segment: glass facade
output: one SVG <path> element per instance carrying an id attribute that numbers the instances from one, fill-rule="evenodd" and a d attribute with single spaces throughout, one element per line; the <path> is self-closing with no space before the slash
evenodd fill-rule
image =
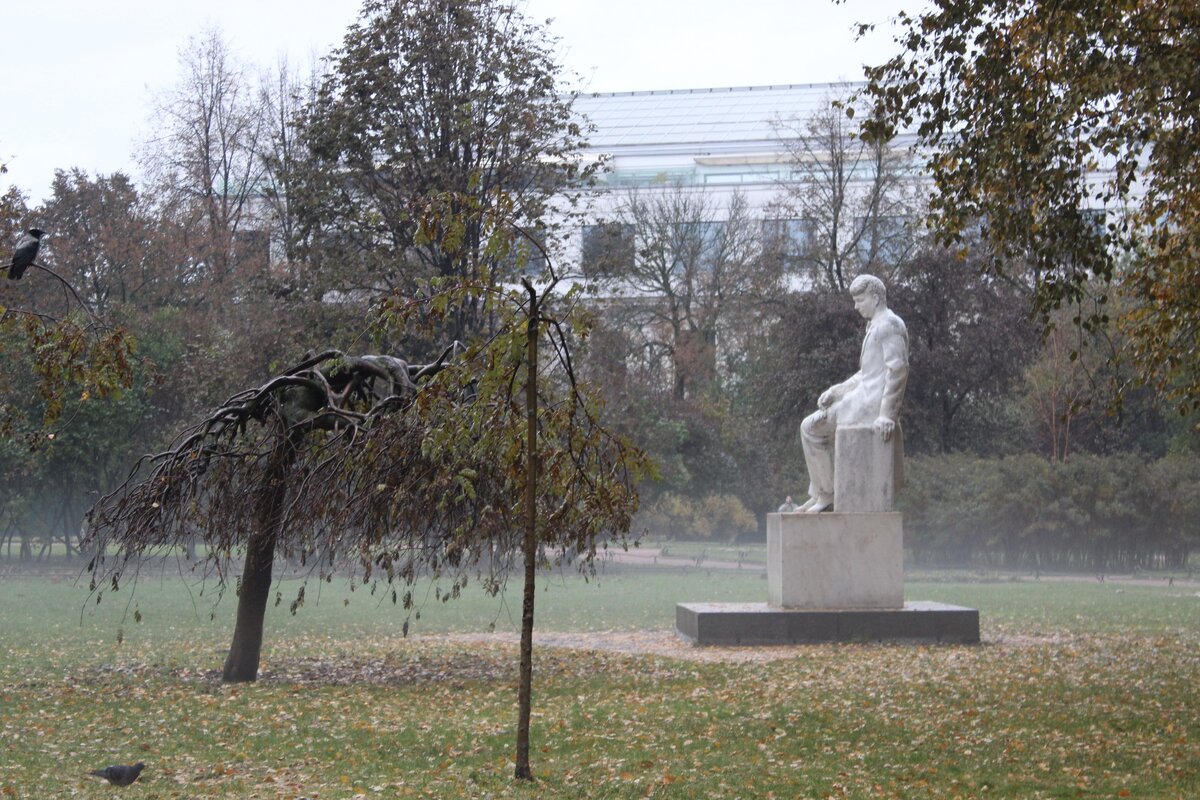
<path id="1" fill-rule="evenodd" d="M 601 188 L 629 188 L 667 184 L 705 186 L 714 188 L 767 187 L 804 178 L 804 173 L 785 157 L 781 141 L 786 128 L 781 122 L 807 119 L 836 97 L 843 97 L 859 85 L 847 84 L 803 84 L 754 87 L 594 94 L 577 97 L 574 108 L 595 127 L 589 138 L 591 151 L 609 156 L 610 169 L 599 177 Z"/>

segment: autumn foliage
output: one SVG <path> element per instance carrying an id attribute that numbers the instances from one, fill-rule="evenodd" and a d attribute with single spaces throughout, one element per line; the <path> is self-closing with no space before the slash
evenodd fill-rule
<path id="1" fill-rule="evenodd" d="M 992 269 L 1011 272 L 1015 263 L 1028 270 L 1017 277 L 1035 284 L 1042 310 L 1075 305 L 1081 326 L 1105 325 L 1110 291 L 1126 295 L 1133 302 L 1120 321 L 1129 334 L 1129 352 L 1140 367 L 1140 377 L 1186 411 L 1200 408 L 1200 143 L 1200 98 L 1195 90 L 1195 55 L 1200 44 L 1200 9 L 1188 0 L 1093 2 L 1029 0 L 972 0 L 942 4 L 916 15 L 899 14 L 898 55 L 868 71 L 869 93 L 881 112 L 870 131 L 885 137 L 897 128 L 912 129 L 936 187 L 931 216 L 945 243 L 960 243 L 969 230 L 977 228 L 994 247 Z M 1100 307 L 1085 305 L 1095 278 L 1114 287 L 1093 293 Z"/>

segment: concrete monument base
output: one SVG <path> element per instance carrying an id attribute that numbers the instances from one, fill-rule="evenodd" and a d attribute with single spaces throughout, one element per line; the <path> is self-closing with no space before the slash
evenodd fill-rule
<path id="1" fill-rule="evenodd" d="M 788 513 L 767 515 L 767 551 L 768 601 L 773 606 L 808 609 L 899 608 L 903 605 L 903 542 L 902 515 L 898 512 L 876 513 Z"/>
<path id="2" fill-rule="evenodd" d="M 838 642 L 845 643 L 866 642 L 937 643 L 975 644 L 979 642 L 979 610 L 925 601 L 909 601 L 900 608 L 884 609 L 834 609 L 808 610 L 779 608 L 762 603 L 681 603 L 676 606 L 677 630 L 694 644 L 716 646 L 754 646 Z"/>
<path id="3" fill-rule="evenodd" d="M 898 425 L 890 440 L 885 442 L 872 426 L 850 426 L 838 427 L 835 438 L 834 489 L 834 511 L 875 512 L 891 512 L 895 507 L 896 492 L 903 486 L 903 431 Z"/>
<path id="4" fill-rule="evenodd" d="M 676 606 L 677 631 L 696 645 L 753 646 L 833 642 L 978 643 L 980 639 L 978 610 L 926 601 L 903 601 L 903 532 L 900 512 L 862 513 L 768 514 L 767 528 L 768 546 L 768 603 L 681 603 Z"/>

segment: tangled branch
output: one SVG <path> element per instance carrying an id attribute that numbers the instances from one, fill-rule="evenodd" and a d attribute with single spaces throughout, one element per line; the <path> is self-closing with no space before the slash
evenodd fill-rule
<path id="1" fill-rule="evenodd" d="M 209 559 L 227 560 L 236 548 L 247 543 L 263 493 L 278 490 L 289 494 L 284 523 L 282 529 L 293 535 L 279 544 L 305 561 L 315 548 L 314 531 L 348 523 L 346 512 L 356 488 L 345 480 L 346 465 L 355 449 L 365 448 L 364 432 L 411 406 L 420 384 L 445 369 L 463 346 L 455 342 L 430 364 L 413 364 L 391 355 L 348 356 L 334 349 L 308 357 L 259 386 L 234 394 L 194 426 L 182 432 L 165 451 L 141 457 L 123 483 L 92 509 L 85 545 L 96 553 L 87 570 L 93 573 L 93 589 L 101 576 L 116 585 L 124 566 L 133 556 L 157 547 L 176 546 L 188 549 L 196 536 L 206 541 Z M 277 449 L 287 447 L 286 467 L 281 468 Z M 107 563 L 112 550 L 124 555 L 114 563 Z"/>

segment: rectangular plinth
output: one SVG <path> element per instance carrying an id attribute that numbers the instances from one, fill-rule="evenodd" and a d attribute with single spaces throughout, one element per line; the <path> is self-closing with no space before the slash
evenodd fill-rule
<path id="1" fill-rule="evenodd" d="M 872 426 L 842 426 L 837 429 L 835 439 L 834 510 L 849 512 L 889 512 L 894 510 L 895 496 L 902 470 L 898 454 L 903 452 L 898 446 L 901 438 L 899 430 L 886 442 Z"/>
<path id="2" fill-rule="evenodd" d="M 729 646 L 759 646 L 835 642 L 977 643 L 980 639 L 978 610 L 926 601 L 909 601 L 897 609 L 833 609 L 811 610 L 784 609 L 761 603 L 677 603 L 677 631 L 696 645 Z"/>
<path id="3" fill-rule="evenodd" d="M 774 606 L 805 609 L 898 608 L 903 605 L 903 534 L 901 513 L 834 513 L 802 513 L 768 514 L 767 525 L 768 560 L 768 601 Z"/>

